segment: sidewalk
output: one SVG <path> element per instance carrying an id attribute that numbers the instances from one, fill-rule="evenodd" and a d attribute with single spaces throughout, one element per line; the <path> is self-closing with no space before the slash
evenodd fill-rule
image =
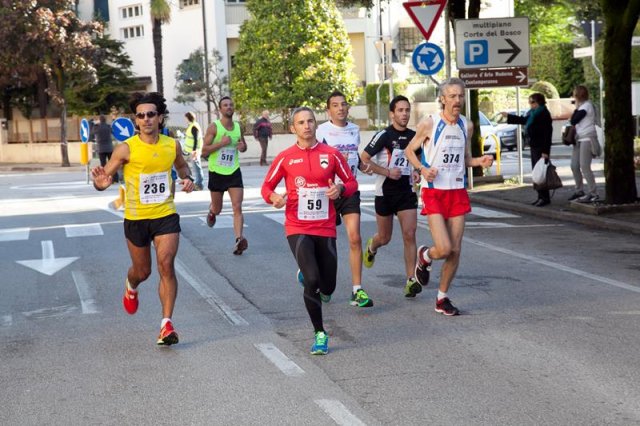
<path id="1" fill-rule="evenodd" d="M 578 211 L 572 208 L 568 198 L 574 192 L 574 185 L 572 175 L 569 167 L 558 167 L 557 171 L 562 179 L 564 186 L 555 192 L 550 205 L 543 207 L 535 207 L 529 204 L 536 199 L 536 193 L 532 188 L 530 177 L 530 173 L 525 174 L 525 185 L 518 185 L 506 183 L 496 184 L 484 184 L 476 182 L 474 189 L 468 192 L 473 203 L 556 220 L 573 222 L 608 230 L 631 233 L 640 235 L 640 203 L 631 210 L 622 212 L 609 212 L 598 215 L 587 212 L 588 206 L 582 206 L 584 211 Z M 14 164 L 0 163 L 0 173 L 56 172 L 84 172 L 86 167 L 75 164 L 70 167 L 62 167 L 58 164 Z M 251 135 L 245 136 L 248 147 L 246 152 L 240 154 L 240 162 L 242 167 L 253 166 L 259 166 L 260 149 L 259 144 Z M 290 134 L 275 135 L 268 147 L 268 160 L 270 163 L 278 153 L 295 142 L 295 136 Z M 594 171 L 598 183 L 598 192 L 603 199 L 605 194 L 603 173 L 601 167 Z M 361 149 L 369 142 L 374 132 L 364 130 L 361 134 Z M 636 188 L 640 188 L 640 174 L 636 174 Z M 98 160 L 92 159 L 91 166 L 98 164 Z M 268 168 L 264 167 L 265 173 Z"/>

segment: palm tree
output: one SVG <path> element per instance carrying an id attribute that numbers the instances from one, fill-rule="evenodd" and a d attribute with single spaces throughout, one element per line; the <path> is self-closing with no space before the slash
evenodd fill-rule
<path id="1" fill-rule="evenodd" d="M 156 89 L 158 92 L 163 93 L 163 67 L 162 44 L 162 24 L 170 22 L 171 14 L 171 9 L 169 1 L 165 0 L 151 0 L 150 5 L 150 13 L 152 21 L 152 35 L 154 51 L 156 82 Z"/>

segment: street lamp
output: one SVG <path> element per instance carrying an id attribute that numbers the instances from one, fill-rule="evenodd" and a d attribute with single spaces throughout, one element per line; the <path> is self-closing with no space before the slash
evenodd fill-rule
<path id="1" fill-rule="evenodd" d="M 208 48 L 207 37 L 206 15 L 205 8 L 205 4 L 206 0 L 202 0 L 202 15 L 203 25 L 204 47 L 204 58 L 205 64 L 204 68 L 205 78 L 205 91 L 207 111 L 207 125 L 211 124 L 211 114 L 210 95 L 209 72 Z"/>

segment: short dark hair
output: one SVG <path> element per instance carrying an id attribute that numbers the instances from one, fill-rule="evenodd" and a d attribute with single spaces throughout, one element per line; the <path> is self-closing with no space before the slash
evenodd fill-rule
<path id="1" fill-rule="evenodd" d="M 528 97 L 539 105 L 546 105 L 546 101 L 545 96 L 541 93 L 535 92 L 537 93 L 533 93 Z"/>
<path id="2" fill-rule="evenodd" d="M 188 111 L 190 112 L 185 113 L 185 117 L 189 122 L 193 122 L 195 120 L 195 116 L 192 112 Z"/>
<path id="3" fill-rule="evenodd" d="M 229 100 L 233 102 L 232 98 L 229 96 L 224 96 L 219 100 L 218 105 L 219 109 L 220 108 L 223 101 L 225 100 Z"/>
<path id="4" fill-rule="evenodd" d="M 164 124 L 166 116 L 169 112 L 167 109 L 166 100 L 161 93 L 157 92 L 136 92 L 132 94 L 130 100 L 129 105 L 133 114 L 135 114 L 137 110 L 137 106 L 141 104 L 154 104 L 158 113 L 162 115 L 163 117 L 159 125 L 160 128 L 164 127 Z"/>
<path id="5" fill-rule="evenodd" d="M 309 112 L 311 113 L 315 121 L 315 114 L 311 108 L 304 106 L 300 107 L 294 108 L 291 114 L 291 121 L 293 122 L 294 117 L 299 113 L 304 111 Z"/>
<path id="6" fill-rule="evenodd" d="M 402 95 L 396 95 L 391 101 L 389 105 L 389 110 L 392 112 L 396 111 L 395 110 L 396 104 L 401 101 L 405 101 L 410 104 L 409 99 L 406 97 Z"/>
<path id="7" fill-rule="evenodd" d="M 341 92 L 338 90 L 334 90 L 328 97 L 326 102 L 326 106 L 328 110 L 329 108 L 331 99 L 335 97 L 343 97 L 346 101 L 346 96 Z"/>

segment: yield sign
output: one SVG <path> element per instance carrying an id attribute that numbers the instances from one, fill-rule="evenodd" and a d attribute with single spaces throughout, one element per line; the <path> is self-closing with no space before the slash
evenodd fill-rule
<path id="1" fill-rule="evenodd" d="M 409 15 L 425 38 L 428 41 L 442 12 L 446 4 L 446 0 L 427 0 L 425 1 L 408 1 L 403 4 Z"/>

